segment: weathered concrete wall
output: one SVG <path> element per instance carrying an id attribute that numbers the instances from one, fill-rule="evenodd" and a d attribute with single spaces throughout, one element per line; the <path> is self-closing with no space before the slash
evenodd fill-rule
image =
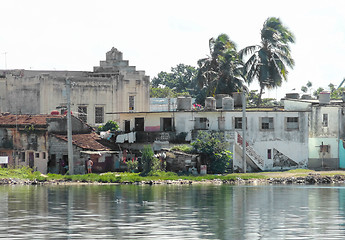
<path id="1" fill-rule="evenodd" d="M 47 173 L 48 152 L 47 145 L 47 133 L 44 131 L 35 130 L 33 131 L 29 131 L 12 129 L 0 129 L 0 152 L 6 152 L 9 157 L 9 166 L 15 167 L 16 166 L 28 166 L 42 173 Z M 11 153 L 7 150 L 11 149 Z"/>
<path id="2" fill-rule="evenodd" d="M 92 125 L 96 125 L 95 107 L 103 107 L 103 123 L 113 119 L 111 115 L 105 114 L 112 112 L 128 112 L 130 105 L 130 98 L 135 100 L 131 111 L 138 112 L 149 111 L 149 77 L 145 75 L 145 71 L 136 71 L 134 67 L 128 65 L 128 61 L 123 61 L 122 58 L 110 57 L 113 52 L 121 53 L 112 49 L 107 55 L 107 61 L 101 61 L 101 67 L 95 67 L 95 72 L 51 71 L 6 70 L 0 71 L 0 76 L 5 76 L 0 79 L 0 110 L 4 112 L 31 114 L 47 114 L 56 109 L 61 109 L 61 107 L 66 107 L 66 88 L 65 83 L 66 77 L 69 77 L 73 83 L 71 91 L 71 109 L 76 115 L 78 112 L 78 107 L 86 107 L 87 111 L 87 122 Z"/>
<path id="3" fill-rule="evenodd" d="M 49 151 L 50 157 L 55 154 L 55 162 L 51 163 L 50 172 L 53 173 L 59 173 L 61 167 L 61 163 L 60 160 L 64 159 L 64 156 L 68 156 L 68 151 L 67 142 L 64 141 L 57 138 L 53 136 L 49 136 Z M 73 148 L 74 168 L 74 173 L 77 174 L 84 174 L 85 172 L 85 162 L 87 159 L 84 154 L 83 156 L 81 157 L 80 151 L 83 150 L 79 148 L 74 145 L 73 146 L 72 150 Z"/>
<path id="4" fill-rule="evenodd" d="M 248 144 L 263 161 L 263 170 L 286 169 L 301 167 L 306 167 L 308 159 L 308 112 L 302 111 L 287 112 L 277 111 L 255 112 L 247 112 L 247 124 L 246 139 Z M 242 111 L 211 111 L 207 112 L 199 111 L 178 111 L 169 116 L 174 118 L 176 134 L 183 133 L 187 133 L 186 140 L 191 142 L 197 135 L 198 131 L 218 131 L 225 132 L 231 137 L 227 137 L 229 142 L 233 142 L 237 132 L 242 136 L 242 129 L 235 125 L 236 118 L 242 119 Z M 157 125 L 161 116 L 168 116 L 169 113 L 163 112 L 158 115 L 154 113 L 126 114 L 119 114 L 120 123 L 120 129 L 124 131 L 124 120 L 128 120 L 132 123 L 136 117 L 144 117 L 145 122 L 145 126 Z M 273 128 L 269 129 L 262 129 L 262 118 L 273 118 Z M 295 128 L 288 128 L 287 117 L 298 119 Z M 234 147 L 232 144 L 231 148 L 234 153 L 235 162 L 240 162 L 243 157 L 234 152 Z M 205 123 L 198 125 L 197 121 L 201 118 L 207 119 Z"/>
<path id="5" fill-rule="evenodd" d="M 47 118 L 48 130 L 48 132 L 53 133 L 67 133 L 67 118 Z M 71 120 L 72 126 L 72 132 L 75 133 L 87 133 L 91 132 L 91 127 L 88 126 L 78 119 L 76 117 L 72 116 Z"/>

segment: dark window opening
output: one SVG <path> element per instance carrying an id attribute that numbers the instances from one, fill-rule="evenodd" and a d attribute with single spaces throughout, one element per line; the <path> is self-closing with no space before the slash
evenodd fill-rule
<path id="1" fill-rule="evenodd" d="M 161 118 L 161 131 L 172 131 L 172 118 Z"/>

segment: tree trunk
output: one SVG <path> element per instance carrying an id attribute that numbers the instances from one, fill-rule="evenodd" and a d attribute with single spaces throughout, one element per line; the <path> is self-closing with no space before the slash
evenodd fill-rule
<path id="1" fill-rule="evenodd" d="M 260 91 L 258 101 L 257 103 L 257 107 L 260 107 L 261 103 L 263 90 L 265 88 L 261 87 L 260 86 Z"/>

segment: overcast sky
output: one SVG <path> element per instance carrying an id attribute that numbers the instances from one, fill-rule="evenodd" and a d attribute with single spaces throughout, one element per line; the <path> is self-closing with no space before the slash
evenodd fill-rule
<path id="1" fill-rule="evenodd" d="M 99 60 L 105 60 L 105 53 L 114 47 L 123 53 L 123 58 L 140 70 L 144 70 L 152 78 L 162 71 L 168 71 L 179 63 L 197 66 L 197 60 L 209 54 L 208 39 L 225 32 L 237 45 L 238 49 L 260 43 L 260 31 L 265 20 L 269 17 L 279 17 L 286 26 L 295 34 L 296 42 L 292 47 L 292 55 L 296 63 L 295 68 L 290 71 L 289 78 L 280 89 L 270 92 L 266 96 L 279 98 L 296 87 L 297 91 L 310 80 L 313 84 L 313 88 L 322 87 L 326 88 L 330 82 L 338 86 L 345 76 L 345 1 L 341 0 L 318 1 L 314 0 L 283 1 L 271 0 L 236 1 L 230 0 L 173 0 L 139 0 L 135 1 L 99 0 L 95 1 L 83 0 L 2 0 L 0 19 L 1 24 L 0 43 L 0 69 L 65 70 L 75 70 L 92 71 L 94 66 L 99 65 Z M 250 85 L 250 90 L 258 89 L 258 85 Z"/>

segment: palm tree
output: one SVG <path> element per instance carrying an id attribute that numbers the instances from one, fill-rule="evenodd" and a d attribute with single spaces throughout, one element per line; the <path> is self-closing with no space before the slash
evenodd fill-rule
<path id="1" fill-rule="evenodd" d="M 294 43 L 295 38 L 292 32 L 289 31 L 281 22 L 279 18 L 271 17 L 264 22 L 261 32 L 261 45 L 248 46 L 240 51 L 239 53 L 243 60 L 244 56 L 251 55 L 245 63 L 244 70 L 246 75 L 246 79 L 249 85 L 254 79 L 258 80 L 260 87 L 258 106 L 260 105 L 264 88 L 272 89 L 281 86 L 283 78 L 286 82 L 288 73 L 287 67 L 293 68 L 294 62 L 290 54 L 290 43 Z"/>
<path id="2" fill-rule="evenodd" d="M 234 42 L 232 42 L 226 34 L 220 34 L 216 39 L 212 38 L 209 41 L 210 55 L 198 61 L 199 68 L 198 72 L 197 77 L 198 84 L 201 89 L 206 89 L 208 96 L 213 96 L 219 93 L 230 93 L 238 90 L 242 88 L 244 83 L 244 80 L 242 72 L 243 64 L 241 59 L 239 56 Z"/>

